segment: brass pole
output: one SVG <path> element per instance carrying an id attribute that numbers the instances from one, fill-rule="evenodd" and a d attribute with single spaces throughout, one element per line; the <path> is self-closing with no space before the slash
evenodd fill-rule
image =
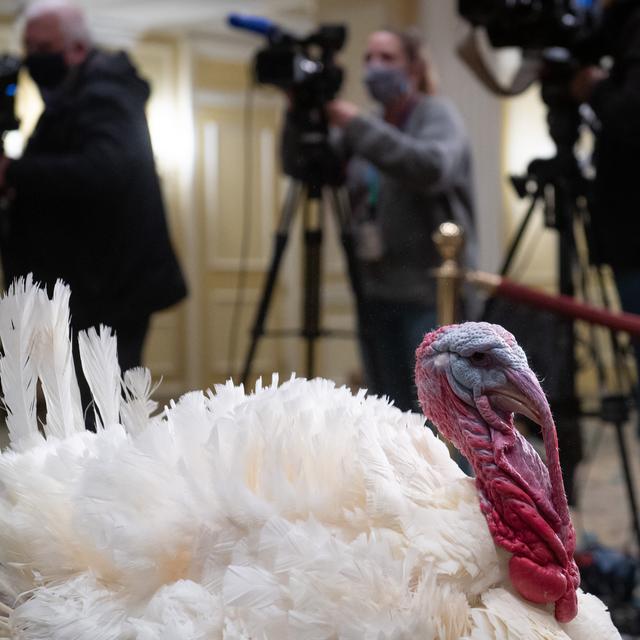
<path id="1" fill-rule="evenodd" d="M 432 236 L 435 244 L 442 258 L 442 265 L 436 270 L 437 288 L 437 317 L 439 326 L 455 323 L 456 319 L 461 280 L 463 273 L 459 265 L 459 256 L 464 244 L 464 232 L 460 226 L 451 222 L 446 222 L 441 224 Z"/>

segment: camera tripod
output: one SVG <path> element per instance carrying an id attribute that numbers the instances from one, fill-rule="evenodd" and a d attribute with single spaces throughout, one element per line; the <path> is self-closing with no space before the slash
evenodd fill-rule
<path id="1" fill-rule="evenodd" d="M 576 292 L 574 277 L 580 294 L 584 300 L 611 306 L 602 270 L 591 263 L 589 252 L 589 213 L 587 205 L 588 181 L 583 175 L 573 154 L 566 146 L 559 146 L 559 154 L 553 159 L 531 161 L 526 176 L 511 179 L 520 198 L 529 196 L 530 204 L 508 250 L 500 271 L 502 276 L 508 273 L 536 207 L 542 203 L 545 217 L 545 225 L 558 230 L 559 289 L 562 294 L 573 296 Z M 576 417 L 596 416 L 603 422 L 613 425 L 616 432 L 617 448 L 624 476 L 629 513 L 639 553 L 640 549 L 640 523 L 634 481 L 624 439 L 624 425 L 628 419 L 633 381 L 627 365 L 626 348 L 613 330 L 606 330 L 607 347 L 603 347 L 591 328 L 590 346 L 600 388 L 608 387 L 610 391 L 602 396 L 598 413 L 589 413 L 582 410 L 575 391 L 576 360 L 575 355 L 576 338 L 572 320 L 560 324 L 559 344 L 554 352 L 562 377 L 555 385 L 565 387 L 565 392 L 559 402 L 554 402 L 554 409 L 559 427 L 559 441 L 562 435 L 561 429 L 568 424 L 579 428 Z M 612 355 L 613 366 L 608 382 L 604 364 L 604 349 Z M 580 437 L 579 431 L 568 437 Z M 563 447 L 561 443 L 560 450 L 562 457 Z"/>
<path id="2" fill-rule="evenodd" d="M 271 335 L 290 336 L 302 336 L 306 342 L 305 357 L 305 367 L 307 378 L 315 375 L 316 356 L 315 351 L 316 342 L 321 336 L 352 337 L 353 333 L 322 329 L 320 320 L 321 300 L 321 250 L 323 235 L 324 211 L 324 195 L 328 194 L 339 231 L 346 259 L 348 274 L 359 313 L 362 298 L 359 278 L 356 266 L 353 236 L 350 227 L 350 210 L 346 188 L 334 185 L 323 186 L 322 181 L 292 179 L 290 182 L 275 235 L 273 253 L 253 325 L 251 341 L 245 358 L 241 380 L 243 384 L 247 383 L 259 341 L 266 334 L 265 325 L 279 271 L 295 215 L 299 208 L 303 209 L 304 257 L 304 296 L 302 328 L 298 330 L 272 332 Z"/>

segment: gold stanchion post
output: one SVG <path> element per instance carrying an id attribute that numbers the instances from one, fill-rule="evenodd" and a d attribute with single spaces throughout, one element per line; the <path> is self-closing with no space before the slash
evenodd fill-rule
<path id="1" fill-rule="evenodd" d="M 435 271 L 437 280 L 437 319 L 440 326 L 455 323 L 457 314 L 460 286 L 463 274 L 459 264 L 459 256 L 464 244 L 464 233 L 462 227 L 452 222 L 446 222 L 441 224 L 432 236 L 435 244 L 442 258 L 442 265 Z"/>

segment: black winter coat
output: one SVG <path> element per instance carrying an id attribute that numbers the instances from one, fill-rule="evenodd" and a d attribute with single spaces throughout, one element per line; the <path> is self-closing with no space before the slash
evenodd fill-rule
<path id="1" fill-rule="evenodd" d="M 138 75 L 125 53 L 110 54 L 93 51 L 59 98 L 45 109 L 21 159 L 12 163 L 7 172 L 7 181 L 16 191 L 2 243 L 3 264 L 7 284 L 15 277 L 32 272 L 36 280 L 52 285 L 57 278 L 71 285 L 72 324 L 77 330 L 100 323 L 116 326 L 176 303 L 186 295 L 186 286 L 170 241 L 158 177 L 156 171 L 144 108 L 149 95 L 149 86 Z"/>

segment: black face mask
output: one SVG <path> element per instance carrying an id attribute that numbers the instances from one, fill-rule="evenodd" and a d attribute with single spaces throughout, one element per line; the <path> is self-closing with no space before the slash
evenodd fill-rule
<path id="1" fill-rule="evenodd" d="M 25 59 L 24 63 L 30 74 L 33 80 L 39 88 L 51 90 L 57 88 L 64 80 L 68 73 L 68 69 L 62 52 L 55 52 L 51 53 L 36 53 L 28 55 Z"/>

